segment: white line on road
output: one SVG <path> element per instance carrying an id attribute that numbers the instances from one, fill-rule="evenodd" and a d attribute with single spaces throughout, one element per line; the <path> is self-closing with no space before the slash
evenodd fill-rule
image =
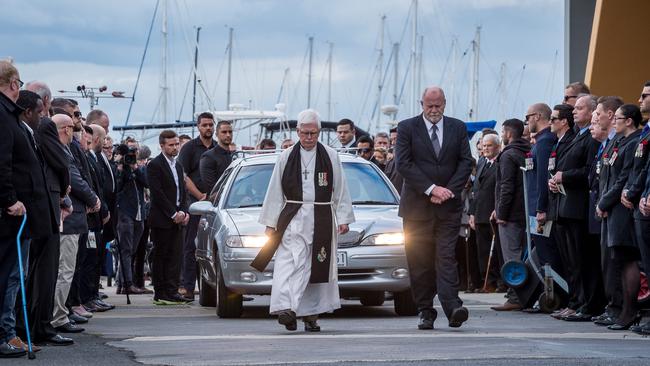
<path id="1" fill-rule="evenodd" d="M 145 336 L 126 339 L 127 342 L 159 342 L 182 341 L 221 340 L 272 340 L 327 339 L 337 340 L 344 339 L 374 339 L 389 338 L 393 339 L 406 338 L 502 338 L 525 339 L 577 339 L 600 340 L 637 340 L 646 341 L 649 339 L 643 337 L 630 334 L 610 333 L 522 333 L 515 332 L 501 333 L 453 333 L 446 332 L 442 333 L 419 333 L 415 334 L 411 333 L 401 334 L 365 334 L 361 333 L 351 334 L 298 334 L 276 335 L 207 335 L 171 336 Z"/>

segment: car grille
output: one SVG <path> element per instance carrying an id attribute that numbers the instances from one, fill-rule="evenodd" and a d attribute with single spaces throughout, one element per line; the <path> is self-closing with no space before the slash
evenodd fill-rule
<path id="1" fill-rule="evenodd" d="M 354 280 L 367 279 L 378 273 L 372 268 L 358 268 L 354 269 L 338 268 L 338 276 L 339 280 Z"/>

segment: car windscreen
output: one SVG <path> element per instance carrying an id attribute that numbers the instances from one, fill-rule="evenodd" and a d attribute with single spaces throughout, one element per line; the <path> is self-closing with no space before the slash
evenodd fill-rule
<path id="1" fill-rule="evenodd" d="M 394 205 L 398 204 L 397 198 L 392 192 L 387 183 L 371 165 L 356 163 L 343 163 L 343 167 L 353 204 L 387 204 Z M 227 197 L 226 208 L 262 207 L 274 165 L 270 164 L 255 165 L 245 166 L 238 171 Z"/>

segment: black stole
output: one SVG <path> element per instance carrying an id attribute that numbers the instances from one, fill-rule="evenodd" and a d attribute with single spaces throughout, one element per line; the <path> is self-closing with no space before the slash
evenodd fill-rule
<path id="1" fill-rule="evenodd" d="M 314 205 L 314 233 L 312 247 L 310 283 L 324 283 L 329 282 L 329 272 L 332 255 L 332 205 Z M 275 253 L 289 224 L 303 204 L 287 202 L 280 214 L 275 232 L 260 251 L 251 264 L 251 266 L 261 272 L 265 269 Z M 317 145 L 314 180 L 316 202 L 331 202 L 333 187 L 333 172 L 332 163 L 324 146 L 320 142 Z M 302 182 L 302 172 L 300 152 L 300 144 L 295 144 L 289 156 L 282 177 L 282 187 L 283 193 L 287 200 L 296 201 L 303 201 Z"/>

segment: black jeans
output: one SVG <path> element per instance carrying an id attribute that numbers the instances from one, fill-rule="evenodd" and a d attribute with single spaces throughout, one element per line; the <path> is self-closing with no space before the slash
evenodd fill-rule
<path id="1" fill-rule="evenodd" d="M 181 262 L 182 232 L 181 226 L 175 225 L 170 228 L 151 228 L 151 236 L 154 244 L 153 251 L 153 265 L 154 299 L 167 299 L 178 293 Z"/>
<path id="2" fill-rule="evenodd" d="M 191 294 L 195 290 L 196 276 L 196 248 L 195 239 L 197 235 L 198 226 L 200 219 L 200 215 L 191 215 L 188 224 L 185 229 L 185 234 L 183 248 L 182 282 L 182 286 Z"/>

